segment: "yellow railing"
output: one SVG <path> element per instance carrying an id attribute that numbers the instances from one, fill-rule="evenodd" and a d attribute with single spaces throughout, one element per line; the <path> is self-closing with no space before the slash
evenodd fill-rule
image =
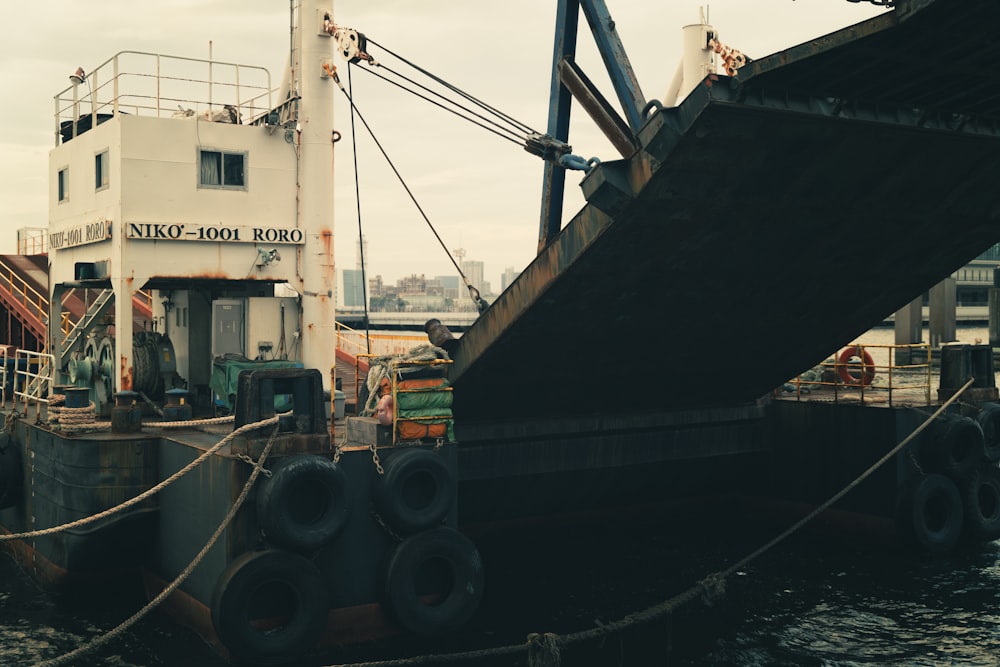
<path id="1" fill-rule="evenodd" d="M 931 346 L 927 343 L 900 345 L 852 344 L 839 351 L 837 355 L 816 367 L 797 376 L 790 384 L 794 386 L 795 397 L 800 400 L 814 393 L 824 396 L 824 392 L 832 392 L 834 402 L 838 401 L 842 395 L 859 398 L 861 402 L 882 402 L 881 396 L 885 395 L 890 406 L 902 396 L 906 397 L 907 402 L 912 402 L 915 395 L 922 395 L 925 404 L 931 404 L 932 375 L 931 370 Z M 916 348 L 922 350 L 922 363 L 895 363 L 899 351 L 906 351 L 911 355 Z"/>

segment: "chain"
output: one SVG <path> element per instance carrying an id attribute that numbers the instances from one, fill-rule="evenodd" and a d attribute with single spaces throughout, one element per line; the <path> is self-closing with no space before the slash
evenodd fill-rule
<path id="1" fill-rule="evenodd" d="M 333 463 L 338 465 L 343 452 L 343 448 L 347 441 L 346 435 L 343 440 L 339 442 L 334 441 L 334 450 Z"/>
<path id="2" fill-rule="evenodd" d="M 15 425 L 17 421 L 21 416 L 17 409 L 15 408 L 5 416 L 3 430 L 13 435 L 15 429 Z"/>
<path id="3" fill-rule="evenodd" d="M 388 525 L 376 511 L 372 510 L 371 515 L 384 531 L 397 542 L 402 542 L 403 538 Z"/>
<path id="4" fill-rule="evenodd" d="M 435 443 L 433 447 L 433 451 L 437 452 L 441 449 L 444 444 L 444 438 L 438 437 L 440 438 L 436 438 Z"/>
<path id="5" fill-rule="evenodd" d="M 373 442 L 369 446 L 369 448 L 372 453 L 372 459 L 375 465 L 377 471 L 380 476 L 384 474 L 384 469 L 381 463 L 380 458 L 377 452 L 376 446 Z"/>
<path id="6" fill-rule="evenodd" d="M 254 467 L 258 466 L 258 462 L 251 457 L 247 454 L 243 453 L 238 453 L 234 456 L 244 461 Z M 267 469 L 263 467 L 262 462 L 260 468 L 261 473 L 266 477 L 270 478 L 272 475 L 272 471 Z"/>

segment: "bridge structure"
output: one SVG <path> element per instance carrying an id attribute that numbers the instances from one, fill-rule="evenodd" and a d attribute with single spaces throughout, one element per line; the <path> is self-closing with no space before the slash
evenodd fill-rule
<path id="1" fill-rule="evenodd" d="M 986 65 L 998 49 L 989 31 L 1000 19 L 1000 5 L 949 0 L 904 0 L 881 16 L 745 65 L 735 76 L 708 76 L 675 108 L 647 107 L 630 156 L 598 165 L 581 182 L 588 204 L 542 247 L 537 257 L 462 337 L 454 352 L 455 417 L 473 422 L 511 413 L 529 417 L 622 413 L 746 404 L 821 361 L 1000 240 L 1000 193 L 993 184 L 1000 171 L 1000 98 L 993 94 L 1000 75 Z M 540 384 L 528 379 L 536 375 L 552 378 Z M 629 337 L 644 332 L 642 346 Z"/>

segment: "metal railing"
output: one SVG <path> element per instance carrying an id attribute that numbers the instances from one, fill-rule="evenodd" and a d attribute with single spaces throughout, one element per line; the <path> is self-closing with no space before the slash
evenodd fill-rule
<path id="1" fill-rule="evenodd" d="M 209 113 L 230 106 L 238 112 L 238 122 L 249 124 L 272 109 L 272 91 L 270 73 L 263 67 L 211 60 L 179 57 L 136 51 L 122 51 L 103 62 L 86 75 L 86 82 L 70 86 L 55 95 L 55 144 L 97 125 L 106 118 L 120 113 L 161 117 Z"/>
<path id="2" fill-rule="evenodd" d="M 38 318 L 43 326 L 47 324 L 48 314 L 48 298 L 33 288 L 8 265 L 0 260 L 0 288 L 6 289 L 12 299 L 23 306 L 31 314 Z"/>
<path id="3" fill-rule="evenodd" d="M 840 401 L 841 395 L 859 399 L 863 403 L 887 402 L 890 407 L 904 398 L 909 403 L 915 402 L 914 396 L 921 396 L 924 404 L 931 405 L 932 372 L 931 365 L 931 347 L 929 343 L 885 345 L 856 343 L 848 346 L 839 351 L 837 355 L 814 368 L 799 375 L 789 383 L 793 386 L 796 399 L 800 400 L 821 397 L 832 393 L 834 402 Z M 900 351 L 907 352 L 910 357 L 915 349 L 922 350 L 921 363 L 895 363 Z"/>
<path id="4" fill-rule="evenodd" d="M 36 419 L 40 416 L 41 404 L 47 404 L 54 361 L 54 355 L 18 349 L 15 360 L 15 373 L 13 390 L 15 397 L 15 405 L 22 400 L 27 405 L 34 404 L 36 409 Z"/>
<path id="5" fill-rule="evenodd" d="M 3 374 L 0 383 L 0 406 L 6 407 L 8 395 L 7 394 L 8 380 L 10 383 L 12 389 L 13 387 L 14 376 L 13 375 L 14 369 L 9 366 L 8 361 L 8 346 L 0 346 L 0 364 L 2 364 Z"/>
<path id="6" fill-rule="evenodd" d="M 337 342 L 337 348 L 342 350 L 353 356 L 365 355 L 376 356 L 403 354 L 409 351 L 414 347 L 428 342 L 426 334 L 420 333 L 364 333 L 338 322 L 336 324 Z"/>
<path id="7" fill-rule="evenodd" d="M 17 229 L 18 254 L 23 255 L 38 255 L 47 253 L 47 246 L 48 234 L 46 228 L 28 227 Z"/>

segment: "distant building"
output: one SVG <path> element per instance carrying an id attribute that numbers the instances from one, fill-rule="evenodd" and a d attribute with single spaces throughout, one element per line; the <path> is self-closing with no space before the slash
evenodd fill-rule
<path id="1" fill-rule="evenodd" d="M 475 260 L 462 261 L 461 267 L 462 271 L 471 285 L 477 288 L 481 293 L 485 293 L 484 268 L 484 262 Z"/>
<path id="2" fill-rule="evenodd" d="M 956 297 L 957 305 L 964 306 L 987 306 L 989 302 L 989 289 L 994 286 L 994 275 L 997 269 L 1000 269 L 1000 244 L 995 244 L 980 255 L 952 274 L 956 281 Z"/>
<path id="3" fill-rule="evenodd" d="M 503 272 L 501 276 L 501 292 L 505 291 L 510 284 L 516 279 L 520 272 L 513 267 L 507 267 Z"/>
<path id="4" fill-rule="evenodd" d="M 433 279 L 441 284 L 442 290 L 442 294 L 446 299 L 457 300 L 460 296 L 459 290 L 460 286 L 460 278 L 457 276 L 438 276 Z"/>
<path id="5" fill-rule="evenodd" d="M 343 287 L 343 306 L 346 308 L 362 308 L 365 304 L 365 292 L 363 284 L 363 275 L 361 270 L 357 269 L 346 269 L 342 271 Z"/>

